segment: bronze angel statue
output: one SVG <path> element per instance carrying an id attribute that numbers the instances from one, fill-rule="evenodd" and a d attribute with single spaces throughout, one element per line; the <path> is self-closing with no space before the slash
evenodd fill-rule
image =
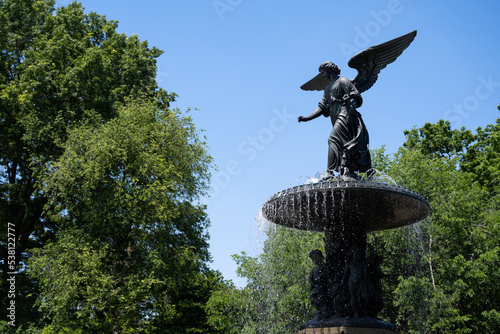
<path id="1" fill-rule="evenodd" d="M 357 177 L 355 172 L 371 172 L 371 159 L 369 149 L 369 136 L 365 125 L 360 114 L 357 110 L 363 103 L 361 93 L 371 88 L 376 81 L 381 70 L 394 61 L 410 44 L 416 36 L 416 31 L 407 34 L 381 44 L 367 48 L 351 58 L 348 63 L 349 67 L 357 69 L 358 75 L 352 80 L 340 76 L 340 69 L 333 63 L 329 61 L 322 63 L 319 68 L 319 74 L 303 85 L 301 89 L 309 91 L 316 90 L 324 90 L 323 98 L 311 115 L 298 117 L 298 122 L 306 122 L 321 116 L 330 117 L 333 127 L 332 131 L 328 140 L 328 162 L 326 178 L 332 178 L 335 171 L 346 178 Z"/>

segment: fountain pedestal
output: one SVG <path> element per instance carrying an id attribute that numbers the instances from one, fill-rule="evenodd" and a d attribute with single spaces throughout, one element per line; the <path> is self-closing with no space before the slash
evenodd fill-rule
<path id="1" fill-rule="evenodd" d="M 325 181 L 291 188 L 275 194 L 264 204 L 262 211 L 265 218 L 274 223 L 294 228 L 321 232 L 325 232 L 325 255 L 319 250 L 311 251 L 310 257 L 316 265 L 309 279 L 311 286 L 310 300 L 317 310 L 315 317 L 302 325 L 299 334 L 320 333 L 394 333 L 394 326 L 377 318 L 377 315 L 383 307 L 381 281 L 383 274 L 379 267 L 381 259 L 366 242 L 366 232 L 396 228 L 415 223 L 427 217 L 430 211 L 427 201 L 419 194 L 399 186 L 367 181 Z"/>

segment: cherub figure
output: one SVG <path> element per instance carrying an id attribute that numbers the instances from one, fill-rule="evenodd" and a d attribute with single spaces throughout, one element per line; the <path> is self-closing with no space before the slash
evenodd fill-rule
<path id="1" fill-rule="evenodd" d="M 346 264 L 342 281 L 343 284 L 347 284 L 349 296 L 349 304 L 354 317 L 366 316 L 366 309 L 369 298 L 368 283 L 369 285 L 369 269 L 365 257 L 365 253 L 363 247 L 357 246 L 353 246 L 352 251 L 352 259 Z"/>
<path id="2" fill-rule="evenodd" d="M 328 269 L 324 261 L 324 257 L 321 251 L 317 249 L 310 251 L 309 256 L 315 265 L 309 277 L 309 281 L 311 289 L 310 292 L 310 296 L 311 304 L 317 308 L 317 312 L 312 321 L 317 321 L 329 316 L 330 310 L 328 299 Z"/>
<path id="3" fill-rule="evenodd" d="M 340 69 L 333 63 L 329 61 L 322 63 L 319 68 L 319 74 L 300 87 L 304 90 L 324 90 L 323 98 L 311 115 L 298 117 L 298 122 L 306 122 L 321 116 L 330 117 L 333 127 L 328 142 L 328 162 L 326 178 L 331 178 L 334 172 L 339 172 L 347 177 L 354 176 L 353 172 L 368 172 L 371 168 L 371 160 L 369 150 L 369 139 L 368 132 L 360 114 L 357 110 L 363 103 L 361 93 L 370 88 L 376 81 L 381 70 L 396 59 L 410 44 L 416 36 L 416 31 L 407 34 L 382 44 L 371 47 L 355 55 L 349 60 L 348 65 L 358 70 L 358 75 L 352 80 L 340 76 Z"/>

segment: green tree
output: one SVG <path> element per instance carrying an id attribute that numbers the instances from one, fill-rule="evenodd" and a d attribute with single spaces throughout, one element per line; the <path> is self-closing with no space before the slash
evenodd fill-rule
<path id="1" fill-rule="evenodd" d="M 418 129 L 414 128 L 410 130 L 405 130 L 404 133 L 406 137 L 405 143 L 403 145 L 404 148 L 418 149 L 424 154 L 429 156 L 429 158 L 440 157 L 450 158 L 463 155 L 475 138 L 471 131 L 464 128 L 460 129 L 451 129 L 450 122 L 448 121 L 440 120 L 435 124 L 427 123 L 422 127 Z"/>
<path id="2" fill-rule="evenodd" d="M 427 123 L 424 127 L 406 132 L 407 140 L 396 156 L 388 171 L 399 184 L 423 194 L 428 200 L 432 208 L 430 218 L 418 224 L 401 229 L 377 233 L 371 236 L 380 253 L 387 257 L 383 270 L 389 275 L 384 281 L 386 291 L 385 300 L 385 315 L 398 325 L 400 333 L 453 333 L 496 332 L 500 329 L 498 301 L 500 290 L 494 282 L 499 278 L 499 244 L 498 196 L 492 189 L 498 189 L 498 178 L 495 173 L 475 173 L 471 166 L 487 166 L 494 170 L 495 161 L 488 161 L 496 144 L 494 139 L 498 134 L 498 126 L 487 125 L 488 131 L 477 130 L 477 135 L 465 129 L 451 130 L 449 122 L 441 121 L 435 124 Z"/>
<path id="3" fill-rule="evenodd" d="M 215 289 L 220 280 L 219 275 L 205 267 L 209 257 L 206 230 L 208 222 L 203 206 L 192 204 L 208 187 L 210 159 L 206 152 L 206 145 L 199 137 L 191 119 L 176 111 L 158 109 L 153 103 L 129 102 L 117 112 L 118 116 L 100 126 L 84 125 L 69 131 L 63 154 L 47 173 L 45 179 L 45 190 L 50 196 L 46 215 L 59 222 L 59 231 L 54 241 L 37 251 L 29 261 L 30 275 L 40 283 L 39 307 L 50 321 L 50 333 L 63 331 L 144 333 L 208 333 L 211 329 L 205 325 L 204 306 L 211 290 Z"/>
<path id="4" fill-rule="evenodd" d="M 116 33 L 118 23 L 92 12 L 88 13 L 77 2 L 55 9 L 53 0 L 0 0 L 0 248 L 2 256 L 0 298 L 3 306 L 7 300 L 7 277 L 9 272 L 20 270 L 16 277 L 16 324 L 20 333 L 42 326 L 38 319 L 44 314 L 48 332 L 108 331 L 125 332 L 139 331 L 182 332 L 210 332 L 204 324 L 203 306 L 211 290 L 219 286 L 222 277 L 207 268 L 208 254 L 206 229 L 208 222 L 203 206 L 194 204 L 207 187 L 211 160 L 189 117 L 168 109 L 175 96 L 158 87 L 156 81 L 156 60 L 163 52 L 134 36 Z M 8 267 L 7 227 L 14 226 L 15 254 L 14 270 Z M 36 299 L 39 304 L 39 311 L 32 307 Z M 7 318 L 2 307 L 2 321 Z M 23 269 L 29 259 L 29 270 Z"/>
<path id="5" fill-rule="evenodd" d="M 480 126 L 477 130 L 476 140 L 467 151 L 466 156 L 460 168 L 473 174 L 475 181 L 477 181 L 488 189 L 492 195 L 497 194 L 500 186 L 500 119 L 497 119 L 496 124 L 487 125 L 483 130 Z"/>
<path id="6" fill-rule="evenodd" d="M 146 42 L 142 42 L 135 36 L 128 37 L 116 32 L 117 23 L 94 13 L 85 13 L 80 4 L 74 3 L 54 10 L 52 0 L 33 1 L 29 0 L 16 1 L 2 0 L 0 5 L 2 37 L 0 89 L 0 152 L 2 227 L 9 222 L 16 226 L 17 263 L 22 261 L 25 250 L 43 244 L 47 229 L 53 230 L 52 222 L 42 218 L 43 207 L 47 201 L 47 196 L 40 188 L 40 176 L 46 170 L 46 166 L 62 153 L 61 144 L 65 141 L 68 130 L 83 120 L 101 122 L 116 116 L 115 103 L 124 101 L 125 96 L 145 94 L 167 107 L 169 102 L 174 96 L 158 88 L 155 81 L 156 59 L 162 52 L 156 48 L 149 48 Z M 6 246 L 2 243 L 2 254 Z"/>

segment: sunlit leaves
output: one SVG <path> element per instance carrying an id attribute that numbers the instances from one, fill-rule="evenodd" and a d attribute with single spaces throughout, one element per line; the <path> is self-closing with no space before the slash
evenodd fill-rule
<path id="1" fill-rule="evenodd" d="M 490 125 L 484 130 L 479 128 L 476 135 L 467 130 L 451 130 L 448 123 L 441 121 L 436 124 L 427 123 L 424 127 L 406 132 L 407 141 L 397 154 L 388 172 L 399 184 L 423 194 L 432 206 L 430 219 L 413 227 L 377 233 L 374 237 L 381 242 L 375 244 L 388 257 L 383 266 L 384 271 L 389 274 L 384 284 L 392 288 L 385 295 L 386 306 L 384 313 L 399 325 L 400 332 L 411 333 L 473 333 L 488 328 L 491 333 L 500 329 L 496 314 L 499 291 L 497 282 L 499 274 L 499 199 L 495 191 L 498 180 L 495 158 L 497 154 L 495 139 L 499 132 L 497 126 Z"/>
<path id="2" fill-rule="evenodd" d="M 110 331 L 120 327 L 123 332 L 147 330 L 151 332 L 173 333 L 187 331 L 205 333 L 211 329 L 204 324 L 205 315 L 203 308 L 211 290 L 218 288 L 220 277 L 205 266 L 209 256 L 206 229 L 208 222 L 203 206 L 195 204 L 207 188 L 211 159 L 190 118 L 178 111 L 160 110 L 152 102 L 130 100 L 116 112 L 118 116 L 99 126 L 91 123 L 71 130 L 63 146 L 64 152 L 56 163 L 52 164 L 46 176 L 45 191 L 51 195 L 46 209 L 48 214 L 60 217 L 60 228 L 55 241 L 36 253 L 30 263 L 33 267 L 32 276 L 41 282 L 40 310 L 50 319 L 53 326 L 67 326 L 95 331 Z M 78 232 L 79 242 L 64 237 Z M 84 270 L 86 274 L 78 275 L 79 270 Z M 88 260 L 92 266 L 85 267 Z"/>
<path id="3" fill-rule="evenodd" d="M 39 306 L 48 323 L 44 332 L 112 332 L 131 333 L 168 327 L 174 332 L 206 332 L 210 330 L 204 323 L 203 305 L 211 289 L 217 286 L 220 277 L 205 266 L 209 256 L 206 228 L 208 223 L 204 207 L 196 203 L 207 188 L 211 159 L 190 118 L 183 113 L 167 109 L 176 95 L 159 88 L 155 79 L 157 70 L 156 60 L 163 52 L 134 36 L 117 33 L 117 22 L 107 20 L 105 16 L 86 11 L 77 1 L 55 9 L 53 0 L 0 0 L 0 222 L 4 232 L 8 222 L 16 226 L 16 249 L 21 263 L 31 256 L 33 277 L 21 274 L 16 282 L 20 298 L 17 306 L 19 321 L 27 321 L 26 312 L 39 319 L 39 314 L 32 304 L 34 298 L 39 297 Z M 6 237 L 0 245 L 6 254 Z M 182 312 L 193 315 L 182 318 Z"/>

